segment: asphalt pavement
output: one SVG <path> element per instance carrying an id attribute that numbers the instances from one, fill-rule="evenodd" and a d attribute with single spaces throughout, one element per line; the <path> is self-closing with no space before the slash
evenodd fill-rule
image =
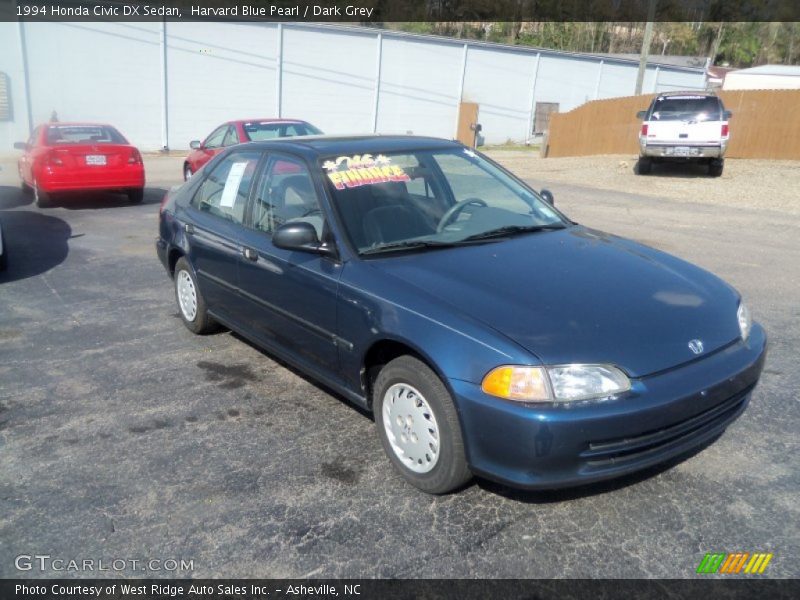
<path id="1" fill-rule="evenodd" d="M 370 417 L 230 332 L 199 337 L 190 333 L 179 320 L 171 284 L 154 252 L 158 205 L 167 187 L 180 181 L 180 158 L 147 157 L 148 187 L 143 205 L 132 206 L 114 194 L 77 195 L 52 208 L 39 209 L 20 192 L 13 161 L 0 162 L 0 215 L 9 248 L 9 270 L 0 276 L 0 577 L 52 577 L 64 574 L 50 568 L 19 571 L 14 562 L 19 555 L 48 555 L 53 559 L 126 560 L 122 570 L 70 573 L 74 576 L 229 577 L 644 577 L 691 578 L 706 552 L 773 552 L 766 577 L 800 577 L 800 473 L 798 465 L 800 302 L 800 217 L 776 211 L 703 204 L 590 189 L 591 172 L 584 187 L 536 181 L 554 191 L 557 206 L 581 223 L 638 240 L 701 265 L 738 287 L 771 338 L 766 370 L 746 413 L 717 441 L 691 457 L 617 481 L 572 490 L 541 493 L 519 492 L 480 479 L 456 495 L 433 498 L 413 489 L 392 472 Z M 191 561 L 191 568 L 167 568 L 179 560 Z M 145 571 L 136 561 L 158 560 Z"/>

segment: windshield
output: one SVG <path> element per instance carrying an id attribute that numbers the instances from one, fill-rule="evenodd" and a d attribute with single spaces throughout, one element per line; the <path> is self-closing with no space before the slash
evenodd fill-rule
<path id="1" fill-rule="evenodd" d="M 651 120 L 660 121 L 688 120 L 703 121 L 718 121 L 722 119 L 719 99 L 715 97 L 701 96 L 673 96 L 657 98 L 652 109 Z"/>
<path id="2" fill-rule="evenodd" d="M 114 127 L 99 125 L 48 125 L 46 137 L 46 144 L 51 145 L 82 144 L 128 144 L 125 139 Z"/>
<path id="3" fill-rule="evenodd" d="M 243 125 L 243 128 L 250 141 L 263 141 L 283 137 L 288 137 L 312 135 L 317 135 L 322 132 L 312 125 L 303 122 L 289 123 L 259 122 L 248 122 Z"/>
<path id="4" fill-rule="evenodd" d="M 425 248 L 473 243 L 536 231 L 565 227 L 569 222 L 537 195 L 475 152 L 464 147 L 442 150 L 422 150 L 410 152 L 331 157 L 320 162 L 330 186 L 336 208 L 340 214 L 350 240 L 361 254 L 371 254 L 398 249 Z"/>

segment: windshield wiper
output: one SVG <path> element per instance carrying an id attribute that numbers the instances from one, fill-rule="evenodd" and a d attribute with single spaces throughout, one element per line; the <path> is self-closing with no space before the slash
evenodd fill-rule
<path id="1" fill-rule="evenodd" d="M 558 223 L 543 225 L 531 225 L 527 226 L 519 225 L 504 226 L 466 237 L 463 241 L 468 241 L 498 238 L 520 233 L 530 233 L 534 232 L 558 230 L 566 228 L 566 224 Z"/>
<path id="2" fill-rule="evenodd" d="M 398 242 L 384 244 L 379 246 L 361 251 L 360 254 L 364 255 L 418 248 L 432 248 L 451 247 L 458 244 L 453 242 L 444 242 L 427 240 L 407 240 Z"/>
<path id="3" fill-rule="evenodd" d="M 385 244 L 372 248 L 361 251 L 361 255 L 377 254 L 385 252 L 390 252 L 421 248 L 442 248 L 455 247 L 472 243 L 470 242 L 479 243 L 483 240 L 477 238 L 473 240 L 467 239 L 448 241 L 424 240 L 408 240 Z M 487 242 L 493 240 L 486 238 Z"/>

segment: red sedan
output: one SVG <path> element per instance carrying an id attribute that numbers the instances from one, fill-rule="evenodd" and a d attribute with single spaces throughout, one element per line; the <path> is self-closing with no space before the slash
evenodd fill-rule
<path id="1" fill-rule="evenodd" d="M 38 206 L 44 206 L 49 203 L 51 195 L 60 192 L 94 190 L 118 190 L 126 192 L 131 203 L 139 203 L 143 198 L 145 179 L 143 162 L 139 150 L 130 144 L 120 132 L 110 125 L 85 123 L 47 123 L 36 128 L 28 141 L 15 143 L 14 147 L 25 151 L 17 163 L 24 192 L 33 191 Z"/>
<path id="2" fill-rule="evenodd" d="M 228 146 L 253 141 L 264 141 L 280 137 L 315 135 L 322 133 L 319 129 L 304 121 L 287 119 L 253 119 L 231 121 L 224 123 L 214 130 L 202 143 L 198 140 L 194 140 L 190 144 L 192 151 L 187 157 L 183 167 L 184 179 L 187 180 L 215 156 Z"/>

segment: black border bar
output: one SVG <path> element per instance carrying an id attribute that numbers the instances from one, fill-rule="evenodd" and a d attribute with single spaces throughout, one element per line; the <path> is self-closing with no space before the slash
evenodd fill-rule
<path id="1" fill-rule="evenodd" d="M 668 22 L 800 22 L 800 1 L 796 0 L 0 0 L 0 21 L 162 21 L 221 20 L 379 23 L 390 22 L 559 21 L 592 22 L 642 22 L 650 20 Z"/>
<path id="2" fill-rule="evenodd" d="M 740 600 L 767 598 L 771 600 L 795 599 L 800 597 L 800 580 L 772 580 L 749 577 L 732 576 L 728 578 L 680 580 L 565 580 L 526 580 L 512 579 L 490 580 L 442 579 L 430 580 L 319 579 L 309 580 L 276 580 L 234 579 L 220 580 L 52 579 L 0 580 L 0 598 L 7 600 L 173 600 L 178 599 L 201 600 L 249 600 L 275 598 L 291 598 L 381 600 L 469 600 L 473 599 L 532 600 L 633 599 L 638 600 L 686 598 Z M 125 594 L 124 586 L 137 590 Z M 201 592 L 191 594 L 191 585 Z"/>

